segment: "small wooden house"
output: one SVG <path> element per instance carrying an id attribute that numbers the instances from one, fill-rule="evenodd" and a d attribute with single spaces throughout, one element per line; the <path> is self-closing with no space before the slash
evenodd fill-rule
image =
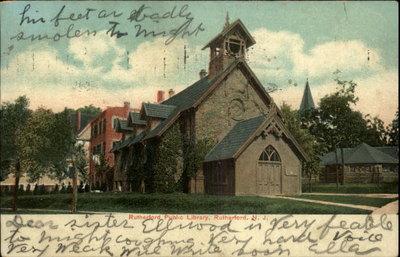
<path id="1" fill-rule="evenodd" d="M 321 157 L 321 165 L 323 168 L 323 172 L 320 176 L 320 182 L 331 183 L 335 183 L 337 175 L 340 183 L 369 183 L 392 182 L 398 182 L 398 147 L 372 147 L 365 143 L 363 143 L 354 148 L 345 148 L 330 152 Z M 341 153 L 341 152 L 343 152 L 343 159 Z"/>

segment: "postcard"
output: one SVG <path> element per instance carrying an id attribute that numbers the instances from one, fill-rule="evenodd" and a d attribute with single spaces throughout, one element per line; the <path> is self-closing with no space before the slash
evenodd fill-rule
<path id="1" fill-rule="evenodd" d="M 1 256 L 352 256 L 398 256 L 398 178 L 399 174 L 398 79 L 398 14 L 396 2 L 221 1 L 9 1 L 1 3 L 1 205 Z"/>

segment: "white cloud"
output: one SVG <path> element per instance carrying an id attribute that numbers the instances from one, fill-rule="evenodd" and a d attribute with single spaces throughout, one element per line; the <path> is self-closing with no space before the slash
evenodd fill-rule
<path id="1" fill-rule="evenodd" d="M 76 108 L 84 105 L 93 104 L 101 107 L 122 105 L 123 101 L 130 101 L 134 107 L 138 107 L 142 101 L 155 101 L 156 91 L 172 88 L 177 92 L 198 79 L 199 70 L 208 66 L 208 51 L 201 51 L 199 47 L 189 45 L 186 40 L 176 39 L 173 44 L 165 46 L 163 39 L 155 39 L 141 44 L 127 56 L 127 51 L 113 39 L 99 32 L 95 39 L 91 37 L 71 40 L 67 50 L 72 59 L 83 62 L 83 67 L 65 62 L 58 56 L 58 52 L 50 47 L 43 50 L 28 49 L 14 57 L 6 68 L 1 69 L 2 101 L 13 100 L 24 93 L 29 96 L 33 108 L 43 105 L 58 111 L 66 106 Z M 304 40 L 297 34 L 286 31 L 273 32 L 263 28 L 253 33 L 257 43 L 249 53 L 249 64 L 264 83 L 293 79 L 293 84 L 297 81 L 298 87 L 291 86 L 271 95 L 279 105 L 284 101 L 297 108 L 300 103 L 303 91 L 305 77 L 311 75 L 310 81 L 315 103 L 326 94 L 334 91 L 336 87 L 329 75 L 337 68 L 344 72 L 349 71 L 366 70 L 363 77 L 352 77 L 359 85 L 357 92 L 360 100 L 356 107 L 366 114 L 379 115 L 385 122 L 389 122 L 398 108 L 397 97 L 398 76 L 396 72 L 385 71 L 381 66 L 378 51 L 367 47 L 362 41 L 329 42 L 315 46 L 308 52 L 304 52 Z M 183 58 L 185 44 L 187 48 L 188 59 L 185 68 Z M 366 53 L 369 49 L 370 62 L 366 61 Z M 83 89 L 79 84 L 85 85 L 88 81 L 89 86 Z M 314 80 L 311 76 L 320 77 L 320 80 Z M 164 57 L 166 65 L 164 78 Z M 320 81 L 317 86 L 313 81 Z M 128 56 L 130 65 L 127 65 Z M 109 60 L 108 64 L 103 60 Z"/>
<path id="2" fill-rule="evenodd" d="M 256 70 L 258 75 L 270 79 L 276 79 L 301 77 L 301 78 L 308 77 L 319 78 L 331 74 L 338 69 L 343 72 L 369 72 L 382 70 L 381 59 L 378 51 L 367 46 L 362 42 L 358 40 L 340 41 L 333 41 L 320 44 L 315 46 L 307 52 L 305 51 L 303 38 L 298 34 L 287 31 L 271 31 L 265 28 L 261 28 L 252 33 L 257 43 L 249 52 L 250 65 Z"/>
<path id="3" fill-rule="evenodd" d="M 177 92 L 198 79 L 198 73 L 201 68 L 205 68 L 206 53 L 197 53 L 198 48 L 191 48 L 185 40 L 178 39 L 166 47 L 163 40 L 157 39 L 140 44 L 135 51 L 129 54 L 130 66 L 126 65 L 127 57 L 126 50 L 117 44 L 116 40 L 105 35 L 98 33 L 95 39 L 91 37 L 73 39 L 69 43 L 67 55 L 69 56 L 68 63 L 60 58 L 58 52 L 50 47 L 43 50 L 29 49 L 15 56 L 8 66 L 1 70 L 2 101 L 12 101 L 20 95 L 26 94 L 30 98 L 32 109 L 43 105 L 56 110 L 61 110 L 66 106 L 75 108 L 92 103 L 103 108 L 113 105 L 121 105 L 123 101 L 131 101 L 136 108 L 143 101 L 155 101 L 156 90 L 167 90 L 171 88 Z M 187 47 L 188 62 L 184 68 L 183 53 L 185 44 Z M 74 60 L 82 61 L 83 67 L 75 64 Z M 165 59 L 165 78 L 163 57 Z"/>
<path id="4" fill-rule="evenodd" d="M 363 42 L 356 40 L 352 40 L 350 41 L 336 41 L 324 43 L 316 46 L 312 49 L 309 54 L 301 52 L 296 52 L 293 57 L 295 74 L 307 74 L 312 77 L 317 77 L 323 75 L 327 75 L 338 69 L 338 70 L 346 72 L 359 71 L 363 69 L 373 71 L 381 70 L 380 57 L 377 51 L 366 46 Z"/>

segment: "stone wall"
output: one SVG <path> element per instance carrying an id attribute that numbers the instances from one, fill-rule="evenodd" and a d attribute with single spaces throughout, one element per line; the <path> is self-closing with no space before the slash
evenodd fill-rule
<path id="1" fill-rule="evenodd" d="M 197 139 L 210 138 L 217 142 L 219 142 L 231 129 L 238 121 L 244 120 L 258 116 L 268 111 L 268 109 L 266 105 L 248 81 L 240 69 L 236 69 L 224 80 L 204 102 L 197 109 L 195 118 L 196 130 L 196 135 Z"/>
<path id="2" fill-rule="evenodd" d="M 378 183 L 383 182 L 392 183 L 398 181 L 398 172 L 386 168 L 382 168 L 382 165 L 371 165 L 367 164 L 363 165 L 362 164 L 358 165 L 346 165 L 344 169 L 344 175 L 342 172 L 340 164 L 338 167 L 339 177 L 339 181 L 345 183 Z M 321 178 L 321 182 L 332 183 L 336 182 L 336 170 L 334 165 L 330 166 L 327 166 Z"/>

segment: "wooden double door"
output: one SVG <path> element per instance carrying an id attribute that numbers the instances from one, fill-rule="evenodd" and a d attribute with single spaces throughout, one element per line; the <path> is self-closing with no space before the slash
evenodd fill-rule
<path id="1" fill-rule="evenodd" d="M 281 163 L 259 161 L 257 169 L 257 194 L 262 195 L 277 195 L 282 194 L 282 167 Z"/>

